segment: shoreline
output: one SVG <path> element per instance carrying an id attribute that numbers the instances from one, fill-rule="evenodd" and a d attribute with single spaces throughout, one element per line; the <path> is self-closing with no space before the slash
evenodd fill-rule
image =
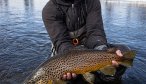
<path id="1" fill-rule="evenodd" d="M 122 3 L 135 4 L 142 4 L 146 5 L 146 0 L 133 0 L 135 1 L 131 0 L 99 0 L 103 2 L 116 3 Z"/>

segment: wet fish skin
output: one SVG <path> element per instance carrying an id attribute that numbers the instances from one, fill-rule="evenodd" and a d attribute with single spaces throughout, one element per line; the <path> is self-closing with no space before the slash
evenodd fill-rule
<path id="1" fill-rule="evenodd" d="M 95 71 L 105 67 L 108 65 L 112 65 L 112 60 L 115 60 L 121 63 L 123 63 L 121 62 L 127 59 L 123 55 L 124 59 L 122 59 L 115 54 L 115 52 L 113 53 L 104 51 L 90 50 L 74 50 L 63 54 L 59 54 L 49 59 L 42 64 L 28 77 L 24 83 L 25 84 L 50 84 L 53 82 L 50 80 L 57 80 L 61 79 L 62 75 L 68 72 L 79 74 L 85 74 L 87 72 Z M 130 58 L 133 59 L 133 56 Z M 132 53 L 134 52 L 130 51 L 128 52 L 132 52 Z M 130 59 L 129 57 L 128 60 Z M 131 60 L 130 61 L 131 63 Z"/>

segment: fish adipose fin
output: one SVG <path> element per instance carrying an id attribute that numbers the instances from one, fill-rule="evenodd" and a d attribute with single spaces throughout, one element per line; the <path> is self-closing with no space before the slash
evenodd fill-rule
<path id="1" fill-rule="evenodd" d="M 114 66 L 110 65 L 107 66 L 100 69 L 100 71 L 106 75 L 110 75 L 111 76 L 115 75 L 116 70 Z"/>
<path id="2" fill-rule="evenodd" d="M 132 66 L 134 57 L 136 56 L 136 51 L 132 50 L 130 51 L 124 52 L 123 54 L 122 61 L 119 62 L 119 64 L 124 65 L 122 66 L 128 67 Z"/>

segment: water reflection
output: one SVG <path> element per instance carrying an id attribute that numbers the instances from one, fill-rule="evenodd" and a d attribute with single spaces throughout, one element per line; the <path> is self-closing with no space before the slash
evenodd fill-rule
<path id="1" fill-rule="evenodd" d="M 8 0 L 0 0 L 0 5 L 2 6 L 3 5 L 7 6 L 8 4 Z"/>
<path id="2" fill-rule="evenodd" d="M 33 7 L 37 4 L 38 0 L 0 0 L 0 84 L 21 84 L 21 83 L 25 78 L 28 74 L 30 74 L 32 70 L 36 68 L 42 61 L 46 59 L 49 54 L 50 48 L 50 42 L 47 34 L 42 21 L 41 18 L 41 13 L 42 9 L 46 2 L 46 0 L 41 0 L 42 4 L 41 2 L 37 7 Z M 30 66 L 31 67 L 26 67 L 26 66 Z"/>
<path id="3" fill-rule="evenodd" d="M 0 0 L 0 10 L 4 9 L 2 8 L 7 8 L 9 3 L 8 0 Z"/>
<path id="4" fill-rule="evenodd" d="M 123 34 L 123 36 L 125 32 L 127 34 L 128 32 L 128 35 L 133 37 L 134 35 L 140 35 L 138 34 L 137 33 L 141 32 L 141 34 L 145 34 L 146 32 L 142 30 L 145 30 L 145 24 L 144 24 L 146 20 L 146 12 L 145 7 L 140 6 L 140 7 L 135 6 L 130 4 L 129 5 L 125 4 L 113 3 L 115 4 L 111 3 L 103 3 L 103 12 L 105 24 L 108 23 L 109 23 L 109 25 L 107 24 L 108 27 L 106 28 L 109 29 L 107 28 L 111 26 L 115 26 L 115 28 L 117 31 L 122 31 L 121 35 L 122 33 L 123 32 Z M 133 30 L 131 29 L 139 30 L 139 32 L 136 32 L 135 34 L 129 33 L 133 31 Z M 124 31 L 122 30 L 126 29 L 124 30 L 128 29 L 130 31 Z M 112 34 L 114 35 L 111 36 L 115 37 L 116 36 L 117 38 L 117 35 Z M 107 31 L 108 34 L 109 34 L 112 33 Z M 126 36 L 122 38 L 127 38 L 127 36 Z M 116 31 L 114 30 L 109 30 L 112 31 Z M 140 38 L 140 36 L 139 37 L 137 36 L 137 38 Z M 141 28 L 141 30 L 138 29 Z M 121 40 L 121 38 L 118 39 Z M 108 36 L 110 35 L 106 35 Z"/>
<path id="5" fill-rule="evenodd" d="M 24 0 L 25 7 L 26 6 L 32 6 L 33 4 L 33 0 Z"/>
<path id="6" fill-rule="evenodd" d="M 108 3 L 121 3 L 119 4 L 123 3 L 126 4 L 124 3 L 128 4 L 131 4 L 137 6 L 146 6 L 145 3 L 146 5 L 146 0 L 100 0 Z"/>
<path id="7" fill-rule="evenodd" d="M 24 0 L 25 11 L 26 10 L 33 10 L 33 6 L 34 8 L 33 3 L 34 3 L 33 0 Z"/>

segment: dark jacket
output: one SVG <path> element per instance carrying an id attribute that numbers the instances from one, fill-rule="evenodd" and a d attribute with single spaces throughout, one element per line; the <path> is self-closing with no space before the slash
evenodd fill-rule
<path id="1" fill-rule="evenodd" d="M 107 43 L 106 36 L 104 31 L 102 18 L 101 13 L 101 6 L 99 0 L 60 0 L 50 0 L 43 9 L 42 16 L 45 26 L 54 45 L 58 53 L 61 53 L 72 48 L 73 48 L 72 39 L 70 35 L 70 32 L 77 31 L 82 28 L 83 29 L 85 29 L 85 31 L 80 34 L 82 35 L 79 35 L 75 33 L 74 38 L 78 38 L 81 44 L 82 44 L 87 47 L 87 48 L 92 49 L 96 46 L 102 45 Z"/>

